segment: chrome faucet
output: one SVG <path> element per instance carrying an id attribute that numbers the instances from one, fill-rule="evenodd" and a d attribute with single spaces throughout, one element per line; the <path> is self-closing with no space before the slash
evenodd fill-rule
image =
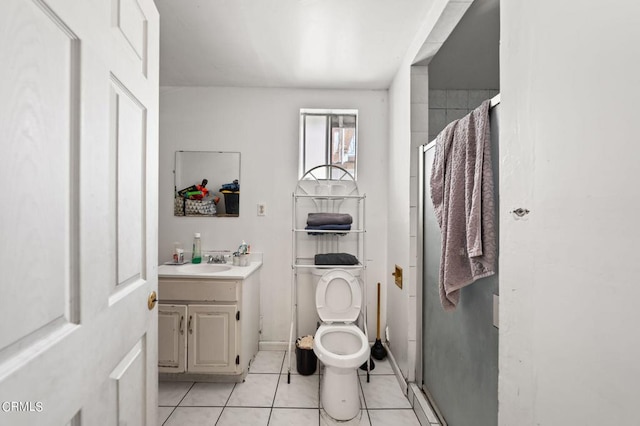
<path id="1" fill-rule="evenodd" d="M 207 255 L 207 263 L 210 264 L 215 264 L 226 263 L 224 256 L 220 255 L 216 256 L 211 255 Z"/>

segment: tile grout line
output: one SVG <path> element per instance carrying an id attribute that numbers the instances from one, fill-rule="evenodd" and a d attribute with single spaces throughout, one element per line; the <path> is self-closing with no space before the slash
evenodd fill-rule
<path id="1" fill-rule="evenodd" d="M 214 425 L 214 426 L 218 424 L 222 416 L 222 415 L 227 407 L 229 401 L 234 391 L 237 384 L 238 383 L 234 383 L 233 386 L 233 387 L 227 398 L 217 419 Z"/>
<path id="2" fill-rule="evenodd" d="M 162 424 L 163 425 L 166 423 L 175 411 L 180 405 L 180 404 L 195 385 L 196 382 L 193 382 L 192 384 L 175 406 L 173 406 L 173 408 L 170 414 L 169 415 Z"/>
<path id="3" fill-rule="evenodd" d="M 318 388 L 317 386 L 318 402 L 317 406 L 318 412 L 318 426 L 321 426 L 322 422 L 321 423 L 322 418 L 321 405 L 320 397 L 321 393 L 321 385 L 320 368 L 321 370 L 320 362 L 321 361 L 317 360 L 316 368 L 318 369 Z"/>
<path id="4" fill-rule="evenodd" d="M 365 412 L 367 416 L 369 423 L 369 425 L 372 425 L 371 417 L 370 417 L 368 405 L 367 404 L 363 386 L 362 382 L 360 379 L 360 375 L 358 375 L 358 382 L 360 386 L 360 391 L 362 392 L 362 396 L 365 408 Z M 370 380 L 372 375 L 370 373 Z"/>
<path id="5" fill-rule="evenodd" d="M 172 406 L 172 410 L 167 418 L 163 421 L 162 425 L 164 425 L 169 419 L 177 407 L 178 406 L 174 406 L 173 408 Z"/>
<path id="6" fill-rule="evenodd" d="M 176 409 L 179 405 L 180 407 L 181 402 L 185 399 L 188 393 L 192 390 L 196 383 L 195 380 L 185 393 L 178 403 L 176 405 Z"/>
<path id="7" fill-rule="evenodd" d="M 280 385 L 281 374 L 284 363 L 284 357 L 286 357 L 286 352 L 283 357 L 283 361 L 281 361 L 278 375 L 278 379 L 276 383 L 276 387 L 274 392 L 271 406 L 268 419 L 267 422 L 267 426 L 269 425 L 272 416 L 275 403 L 275 399 L 277 394 L 278 389 Z"/>

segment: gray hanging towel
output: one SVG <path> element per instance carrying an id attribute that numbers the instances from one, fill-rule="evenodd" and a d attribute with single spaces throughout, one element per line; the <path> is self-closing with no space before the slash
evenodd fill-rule
<path id="1" fill-rule="evenodd" d="M 439 286 L 441 303 L 445 310 L 454 310 L 459 302 L 460 289 L 483 277 L 495 274 L 496 248 L 494 195 L 490 145 L 489 99 L 479 107 L 463 118 L 451 123 L 437 136 L 434 159 L 430 181 L 431 195 L 436 217 L 440 226 L 442 243 Z"/>

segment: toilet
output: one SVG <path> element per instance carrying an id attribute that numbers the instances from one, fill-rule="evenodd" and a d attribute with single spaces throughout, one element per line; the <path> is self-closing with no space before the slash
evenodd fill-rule
<path id="1" fill-rule="evenodd" d="M 357 369 L 370 358 L 370 349 L 366 336 L 354 322 L 358 319 L 362 303 L 362 294 L 358 278 L 345 270 L 333 269 L 323 275 L 319 280 L 316 291 L 316 308 L 322 323 L 315 333 L 313 350 L 317 357 L 325 366 L 322 377 L 320 399 L 325 412 L 334 419 L 342 421 L 349 420 L 357 416 L 361 411 Z"/>

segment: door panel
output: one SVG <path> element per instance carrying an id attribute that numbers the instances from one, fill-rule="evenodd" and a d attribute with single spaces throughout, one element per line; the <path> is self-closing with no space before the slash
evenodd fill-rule
<path id="1" fill-rule="evenodd" d="M 147 18 L 144 11 L 139 5 L 136 0 L 113 0 L 113 26 L 119 30 L 123 39 L 129 47 L 125 48 L 130 59 L 135 62 L 141 73 L 145 76 L 147 75 L 147 54 L 148 50 L 147 45 L 148 36 L 147 31 Z"/>
<path id="2" fill-rule="evenodd" d="M 159 305 L 158 318 L 158 360 L 160 372 L 184 372 L 186 365 L 186 337 L 187 305 Z"/>
<path id="3" fill-rule="evenodd" d="M 193 372 L 232 372 L 236 370 L 235 358 L 237 354 L 236 341 L 236 305 L 189 305 L 189 317 L 192 322 L 188 339 L 188 371 Z"/>
<path id="4" fill-rule="evenodd" d="M 493 326 L 493 295 L 498 293 L 498 274 L 480 280 L 462 289 L 459 306 L 452 312 L 445 312 L 441 305 L 439 295 L 439 272 L 441 249 L 440 229 L 432 207 L 429 182 L 434 155 L 434 147 L 424 152 L 424 205 L 423 230 L 424 234 L 423 261 L 423 385 L 448 423 L 453 426 L 497 426 L 498 329 Z M 491 111 L 491 138 L 496 206 L 496 225 L 498 221 L 498 116 L 499 105 Z"/>
<path id="5" fill-rule="evenodd" d="M 2 272 L 0 291 L 0 312 L 14 320 L 0 321 L 0 351 L 10 349 L 38 334 L 39 339 L 58 331 L 62 325 L 77 321 L 74 314 L 77 310 L 77 264 L 75 260 L 78 244 L 75 223 L 77 219 L 76 168 L 77 141 L 69 125 L 78 119 L 78 104 L 72 98 L 80 84 L 76 70 L 78 66 L 77 39 L 68 26 L 43 5 L 26 2 L 3 2 L 0 24 L 4 34 L 11 34 L 10 40 L 4 39 L 0 46 L 0 56 L 5 64 L 0 69 L 0 132 L 2 136 L 2 154 L 0 158 L 0 185 L 6 198 L 3 204 L 0 231 L 3 241 L 0 247 L 0 265 Z M 55 250 L 42 250 L 41 247 L 55 247 Z"/>
<path id="6" fill-rule="evenodd" d="M 144 220 L 145 212 L 145 188 L 144 184 L 146 168 L 145 143 L 146 137 L 145 133 L 146 109 L 138 99 L 118 80 L 112 76 L 112 91 L 111 100 L 112 104 L 111 131 L 113 137 L 112 148 L 115 152 L 116 181 L 114 185 L 116 189 L 117 265 L 117 285 L 126 284 L 145 279 L 143 243 L 145 236 Z"/>
<path id="7" fill-rule="evenodd" d="M 142 44 L 148 66 L 144 73 L 130 46 L 113 25 L 113 6 L 120 1 L 4 0 L 0 4 L 0 28 L 4 29 L 0 53 L 6 66 L 0 67 L 0 183 L 7 200 L 0 211 L 0 271 L 0 401 L 15 401 L 37 409 L 0 410 L 0 424 L 22 425 L 117 424 L 118 418 L 130 425 L 157 424 L 157 310 L 147 308 L 148 295 L 157 289 L 157 212 L 158 16 L 152 0 L 132 0 L 144 17 L 145 37 Z M 118 179 L 126 179 L 133 196 L 118 188 Z M 132 157 L 118 161 L 117 149 Z M 113 100 L 117 100 L 119 116 L 113 116 Z"/>
<path id="8" fill-rule="evenodd" d="M 117 425 L 142 425 L 146 424 L 146 412 L 140 408 L 146 406 L 146 384 L 145 380 L 146 368 L 146 358 L 145 353 L 147 349 L 145 339 L 141 339 L 135 345 L 122 359 L 110 375 L 113 402 L 115 402 L 115 407 L 112 408 L 113 412 L 117 413 Z"/>

